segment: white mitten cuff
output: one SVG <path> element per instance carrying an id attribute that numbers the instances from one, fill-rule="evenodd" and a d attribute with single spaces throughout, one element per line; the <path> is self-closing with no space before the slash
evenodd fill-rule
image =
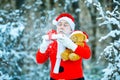
<path id="1" fill-rule="evenodd" d="M 73 43 L 71 45 L 70 43 L 70 47 L 69 45 L 70 49 L 72 49 L 72 51 L 75 51 L 77 47 L 77 45 Z"/>
<path id="2" fill-rule="evenodd" d="M 61 38 L 58 40 L 58 41 L 66 47 L 70 49 L 72 49 L 72 51 L 75 51 L 77 47 L 77 45 L 73 42 L 71 41 L 73 40 L 71 40 L 65 36 Z"/>
<path id="3" fill-rule="evenodd" d="M 47 49 L 48 48 L 40 45 L 40 51 L 41 53 L 45 53 L 45 52 Z"/>
<path id="4" fill-rule="evenodd" d="M 39 50 L 40 48 L 40 52 L 45 53 L 45 52 L 47 49 L 50 42 L 51 41 L 43 40 L 43 43 L 40 45 Z"/>

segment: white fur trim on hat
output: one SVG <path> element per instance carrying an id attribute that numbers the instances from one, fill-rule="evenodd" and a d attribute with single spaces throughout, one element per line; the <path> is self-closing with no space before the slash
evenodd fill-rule
<path id="1" fill-rule="evenodd" d="M 66 17 L 63 17 L 58 20 L 59 21 L 54 20 L 52 21 L 53 25 L 57 25 L 58 22 L 62 20 L 64 20 L 68 22 L 70 24 L 72 31 L 74 31 L 75 25 L 75 24 L 70 18 Z"/>
<path id="2" fill-rule="evenodd" d="M 53 25 L 57 25 L 57 21 L 55 20 L 52 21 Z"/>

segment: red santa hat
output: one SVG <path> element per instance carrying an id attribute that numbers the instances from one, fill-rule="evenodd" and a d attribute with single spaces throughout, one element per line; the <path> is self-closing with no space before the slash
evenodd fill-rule
<path id="1" fill-rule="evenodd" d="M 74 21 L 74 17 L 70 14 L 66 13 L 61 13 L 61 14 L 57 16 L 55 20 L 53 20 L 53 24 L 56 25 L 57 25 L 57 24 L 60 20 L 64 20 L 68 22 L 70 25 L 72 30 L 74 31 L 75 25 Z"/>

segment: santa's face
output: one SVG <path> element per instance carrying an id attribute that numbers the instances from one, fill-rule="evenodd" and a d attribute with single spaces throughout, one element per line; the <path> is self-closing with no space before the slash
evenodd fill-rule
<path id="1" fill-rule="evenodd" d="M 60 20 L 57 25 L 57 32 L 58 34 L 62 34 L 69 35 L 70 34 L 72 30 L 68 22 L 64 20 Z"/>

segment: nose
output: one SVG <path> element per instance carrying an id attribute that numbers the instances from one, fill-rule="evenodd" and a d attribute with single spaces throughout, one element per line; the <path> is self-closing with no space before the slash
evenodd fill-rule
<path id="1" fill-rule="evenodd" d="M 64 25 L 59 26 L 60 29 L 63 29 L 64 27 Z"/>

